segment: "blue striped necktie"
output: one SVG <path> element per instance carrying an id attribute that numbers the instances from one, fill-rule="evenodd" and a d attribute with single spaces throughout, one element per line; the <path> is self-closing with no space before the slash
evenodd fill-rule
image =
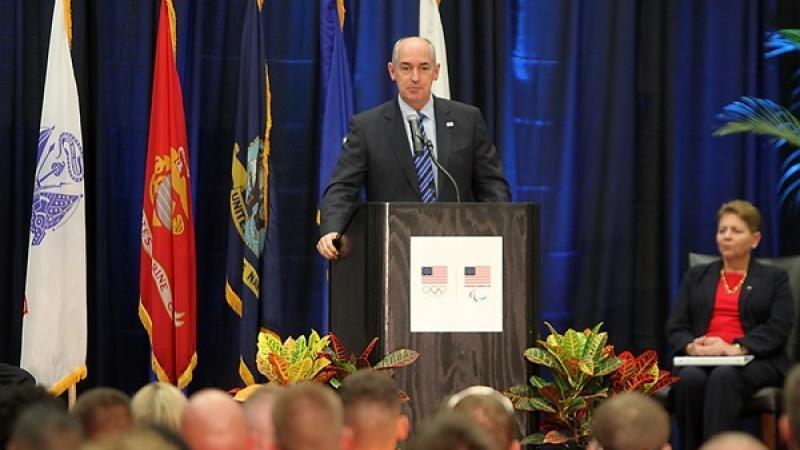
<path id="1" fill-rule="evenodd" d="M 424 144 L 423 148 L 419 155 L 415 157 L 415 163 L 416 173 L 418 178 L 422 201 L 424 203 L 436 202 L 436 190 L 433 173 L 433 167 L 431 151 L 424 129 L 423 121 L 425 117 L 421 112 L 419 115 L 419 132 Z"/>

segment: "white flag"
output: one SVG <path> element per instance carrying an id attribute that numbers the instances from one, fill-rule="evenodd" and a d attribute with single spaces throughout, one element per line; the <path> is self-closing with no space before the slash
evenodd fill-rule
<path id="1" fill-rule="evenodd" d="M 69 47 L 63 0 L 55 0 L 48 56 L 34 186 L 22 334 L 21 367 L 31 372 L 40 384 L 59 394 L 86 376 L 86 358 L 87 336 L 84 172 L 83 151 L 78 95 Z"/>
<path id="2" fill-rule="evenodd" d="M 432 93 L 438 97 L 450 99 L 450 92 L 445 39 L 438 6 L 438 0 L 420 0 L 419 11 L 419 32 L 420 36 L 428 39 L 433 43 L 435 50 L 437 61 L 440 65 L 439 78 L 433 84 L 432 89 Z"/>

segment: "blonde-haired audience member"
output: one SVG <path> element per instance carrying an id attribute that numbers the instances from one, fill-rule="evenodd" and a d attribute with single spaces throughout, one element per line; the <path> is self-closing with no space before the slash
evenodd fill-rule
<path id="1" fill-rule="evenodd" d="M 135 427 L 115 439 L 108 439 L 90 443 L 81 447 L 81 450 L 191 450 L 185 442 L 172 430 L 160 425 L 147 424 Z"/>
<path id="2" fill-rule="evenodd" d="M 180 430 L 180 422 L 183 411 L 189 402 L 180 390 L 171 384 L 160 382 L 153 382 L 141 388 L 133 397 L 131 401 L 131 410 L 134 421 L 138 424 L 154 424 L 163 426 L 176 432 Z"/>
<path id="3" fill-rule="evenodd" d="M 99 387 L 91 389 L 79 396 L 71 412 L 82 423 L 84 435 L 87 440 L 115 437 L 122 434 L 130 428 L 133 422 L 130 407 L 130 396 L 116 389 L 105 387 Z"/>
<path id="4" fill-rule="evenodd" d="M 343 403 L 345 425 L 353 431 L 354 450 L 394 450 L 399 442 L 405 441 L 409 432 L 409 421 L 407 416 L 402 413 L 402 402 L 399 395 L 399 390 L 389 376 L 374 370 L 363 369 L 345 378 L 339 391 Z"/>
<path id="5" fill-rule="evenodd" d="M 225 392 L 214 389 L 204 389 L 191 396 L 182 416 L 181 425 L 181 435 L 193 450 L 249 450 L 253 448 L 252 437 L 249 432 L 242 407 Z"/>
<path id="6" fill-rule="evenodd" d="M 743 432 L 723 432 L 714 436 L 701 446 L 699 450 L 767 450 L 767 447 L 760 441 L 751 435 Z"/>
<path id="7" fill-rule="evenodd" d="M 253 436 L 256 450 L 270 450 L 275 438 L 275 432 L 273 422 L 273 408 L 278 395 L 282 392 L 282 388 L 273 384 L 268 384 L 259 387 L 251 394 L 247 397 L 243 404 L 244 411 L 251 435 Z"/>
<path id="8" fill-rule="evenodd" d="M 670 422 L 668 414 L 658 402 L 638 392 L 627 392 L 615 396 L 603 402 L 595 411 L 591 425 L 593 440 L 587 447 L 591 450 L 639 450 L 643 449 L 660 450 L 670 450 L 672 446 L 668 443 L 670 427 Z"/>
<path id="9" fill-rule="evenodd" d="M 326 387 L 316 382 L 303 382 L 285 388 L 277 399 L 273 409 L 273 418 L 275 429 L 275 444 L 279 450 L 351 450 L 353 438 L 351 430 L 345 428 L 343 424 L 343 409 L 341 401 L 331 388 Z"/>
<path id="10" fill-rule="evenodd" d="M 472 386 L 461 391 L 450 398 L 446 405 L 451 410 L 465 414 L 478 425 L 484 429 L 492 440 L 496 450 L 520 450 L 521 444 L 518 438 L 518 433 L 513 406 L 510 400 L 494 389 L 486 386 Z"/>

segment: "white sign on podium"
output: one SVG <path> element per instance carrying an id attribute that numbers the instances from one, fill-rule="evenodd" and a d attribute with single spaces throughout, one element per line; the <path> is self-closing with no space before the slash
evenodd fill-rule
<path id="1" fill-rule="evenodd" d="M 494 236 L 446 237 L 412 236 L 410 240 L 410 332 L 503 332 L 503 327 L 503 284 L 503 238 Z"/>

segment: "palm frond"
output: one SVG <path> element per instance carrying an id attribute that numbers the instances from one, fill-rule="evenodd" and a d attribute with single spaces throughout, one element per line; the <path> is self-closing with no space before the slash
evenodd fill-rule
<path id="1" fill-rule="evenodd" d="M 736 133 L 749 132 L 756 134 L 770 136 L 777 141 L 776 145 L 787 143 L 795 147 L 800 147 L 800 120 L 787 109 L 770 100 L 750 97 L 742 97 L 739 101 L 733 102 L 725 107 L 719 117 L 725 124 L 714 132 L 714 136 L 724 136 Z"/>
<path id="2" fill-rule="evenodd" d="M 769 34 L 765 46 L 768 50 L 764 57 L 769 58 L 793 51 L 797 51 L 800 50 L 800 29 L 783 29 Z"/>

